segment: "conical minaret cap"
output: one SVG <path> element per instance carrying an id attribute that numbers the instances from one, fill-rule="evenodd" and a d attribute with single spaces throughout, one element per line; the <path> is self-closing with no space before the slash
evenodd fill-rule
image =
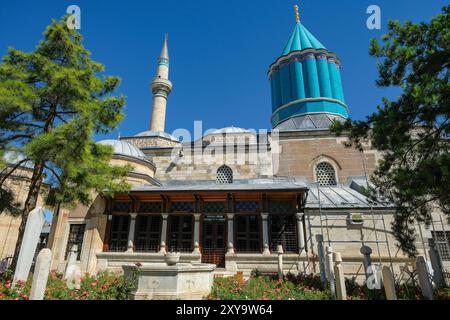
<path id="1" fill-rule="evenodd" d="M 160 55 L 159 59 L 161 60 L 162 59 L 169 60 L 168 45 L 168 34 L 166 33 L 164 38 L 164 42 Z"/>

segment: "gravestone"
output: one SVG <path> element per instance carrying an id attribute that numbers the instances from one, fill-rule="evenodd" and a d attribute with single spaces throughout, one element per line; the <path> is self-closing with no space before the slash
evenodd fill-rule
<path id="1" fill-rule="evenodd" d="M 41 207 L 37 207 L 29 213 L 22 242 L 21 245 L 14 276 L 13 281 L 14 283 L 20 281 L 24 282 L 27 280 L 28 276 L 40 237 L 41 232 L 45 222 L 45 216 L 44 211 Z"/>
<path id="2" fill-rule="evenodd" d="M 326 285 L 326 277 L 325 260 L 325 256 L 323 244 L 323 235 L 317 233 L 316 238 L 318 249 L 319 266 L 320 272 L 321 281 L 324 286 Z"/>
<path id="3" fill-rule="evenodd" d="M 416 266 L 418 274 L 419 282 L 422 294 L 425 299 L 429 300 L 433 300 L 433 288 L 430 280 L 428 274 L 428 270 L 426 262 L 423 256 L 419 256 L 416 262 Z"/>
<path id="4" fill-rule="evenodd" d="M 73 245 L 70 249 L 67 260 L 67 263 L 64 274 L 64 279 L 66 279 L 71 276 L 75 269 L 75 267 L 77 264 L 77 257 L 78 247 L 77 245 Z"/>
<path id="5" fill-rule="evenodd" d="M 345 282 L 345 278 L 343 268 L 341 264 L 342 263 L 342 259 L 341 254 L 336 252 L 334 255 L 335 266 L 334 267 L 334 273 L 336 285 L 336 299 L 339 300 L 347 300 L 347 296 Z"/>
<path id="6" fill-rule="evenodd" d="M 335 283 L 335 279 L 333 263 L 333 254 L 332 247 L 327 245 L 326 250 L 326 264 L 327 276 L 329 284 L 330 290 L 332 293 L 335 298 L 336 296 Z"/>
<path id="7" fill-rule="evenodd" d="M 397 300 L 397 297 L 395 287 L 395 281 L 392 273 L 390 268 L 387 266 L 383 266 L 382 270 L 382 274 L 383 284 L 387 300 Z"/>
<path id="8" fill-rule="evenodd" d="M 445 286 L 445 279 L 443 275 L 441 264 L 439 258 L 438 253 L 434 247 L 430 247 L 429 254 L 434 276 L 433 278 L 435 283 L 438 287 L 442 287 Z"/>
<path id="9" fill-rule="evenodd" d="M 363 254 L 363 264 L 365 272 L 366 279 L 370 279 L 369 278 L 372 274 L 368 271 L 372 269 L 370 267 L 372 264 L 371 258 L 372 250 L 370 247 L 363 245 L 360 249 L 360 253 Z"/>
<path id="10" fill-rule="evenodd" d="M 281 281 L 283 280 L 283 257 L 282 257 L 284 252 L 283 249 L 282 245 L 278 245 L 277 247 L 278 259 L 278 280 Z"/>
<path id="11" fill-rule="evenodd" d="M 30 295 L 29 300 L 43 300 L 50 270 L 52 257 L 52 253 L 51 250 L 46 248 L 47 249 L 42 249 L 39 253 L 37 257 L 33 278 Z"/>
<path id="12" fill-rule="evenodd" d="M 69 289 L 80 289 L 81 285 L 81 278 L 82 274 L 79 266 L 75 264 L 70 273 L 66 279 L 66 284 Z"/>

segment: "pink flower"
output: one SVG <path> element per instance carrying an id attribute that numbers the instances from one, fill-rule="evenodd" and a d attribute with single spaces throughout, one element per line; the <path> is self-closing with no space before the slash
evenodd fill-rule
<path id="1" fill-rule="evenodd" d="M 5 284 L 5 288 L 10 289 L 11 288 L 11 284 L 12 283 L 8 282 Z"/>
<path id="2" fill-rule="evenodd" d="M 96 282 L 92 282 L 91 285 L 93 287 L 94 287 L 98 284 Z"/>

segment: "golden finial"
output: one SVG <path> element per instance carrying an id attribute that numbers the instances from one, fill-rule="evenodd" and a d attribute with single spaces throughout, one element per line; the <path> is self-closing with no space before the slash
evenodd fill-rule
<path id="1" fill-rule="evenodd" d="M 298 5 L 296 5 L 294 6 L 296 17 L 296 22 L 299 23 L 300 23 L 300 20 L 299 9 Z"/>

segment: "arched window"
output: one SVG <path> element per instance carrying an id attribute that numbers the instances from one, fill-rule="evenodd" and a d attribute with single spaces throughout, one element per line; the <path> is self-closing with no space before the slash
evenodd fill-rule
<path id="1" fill-rule="evenodd" d="M 221 184 L 228 184 L 233 183 L 233 172 L 231 168 L 225 165 L 224 165 L 219 168 L 218 167 L 216 178 L 216 183 Z"/>
<path id="2" fill-rule="evenodd" d="M 316 182 L 321 186 L 332 186 L 337 184 L 336 177 L 335 169 L 334 168 L 330 163 L 326 162 L 322 162 L 316 165 Z"/>

